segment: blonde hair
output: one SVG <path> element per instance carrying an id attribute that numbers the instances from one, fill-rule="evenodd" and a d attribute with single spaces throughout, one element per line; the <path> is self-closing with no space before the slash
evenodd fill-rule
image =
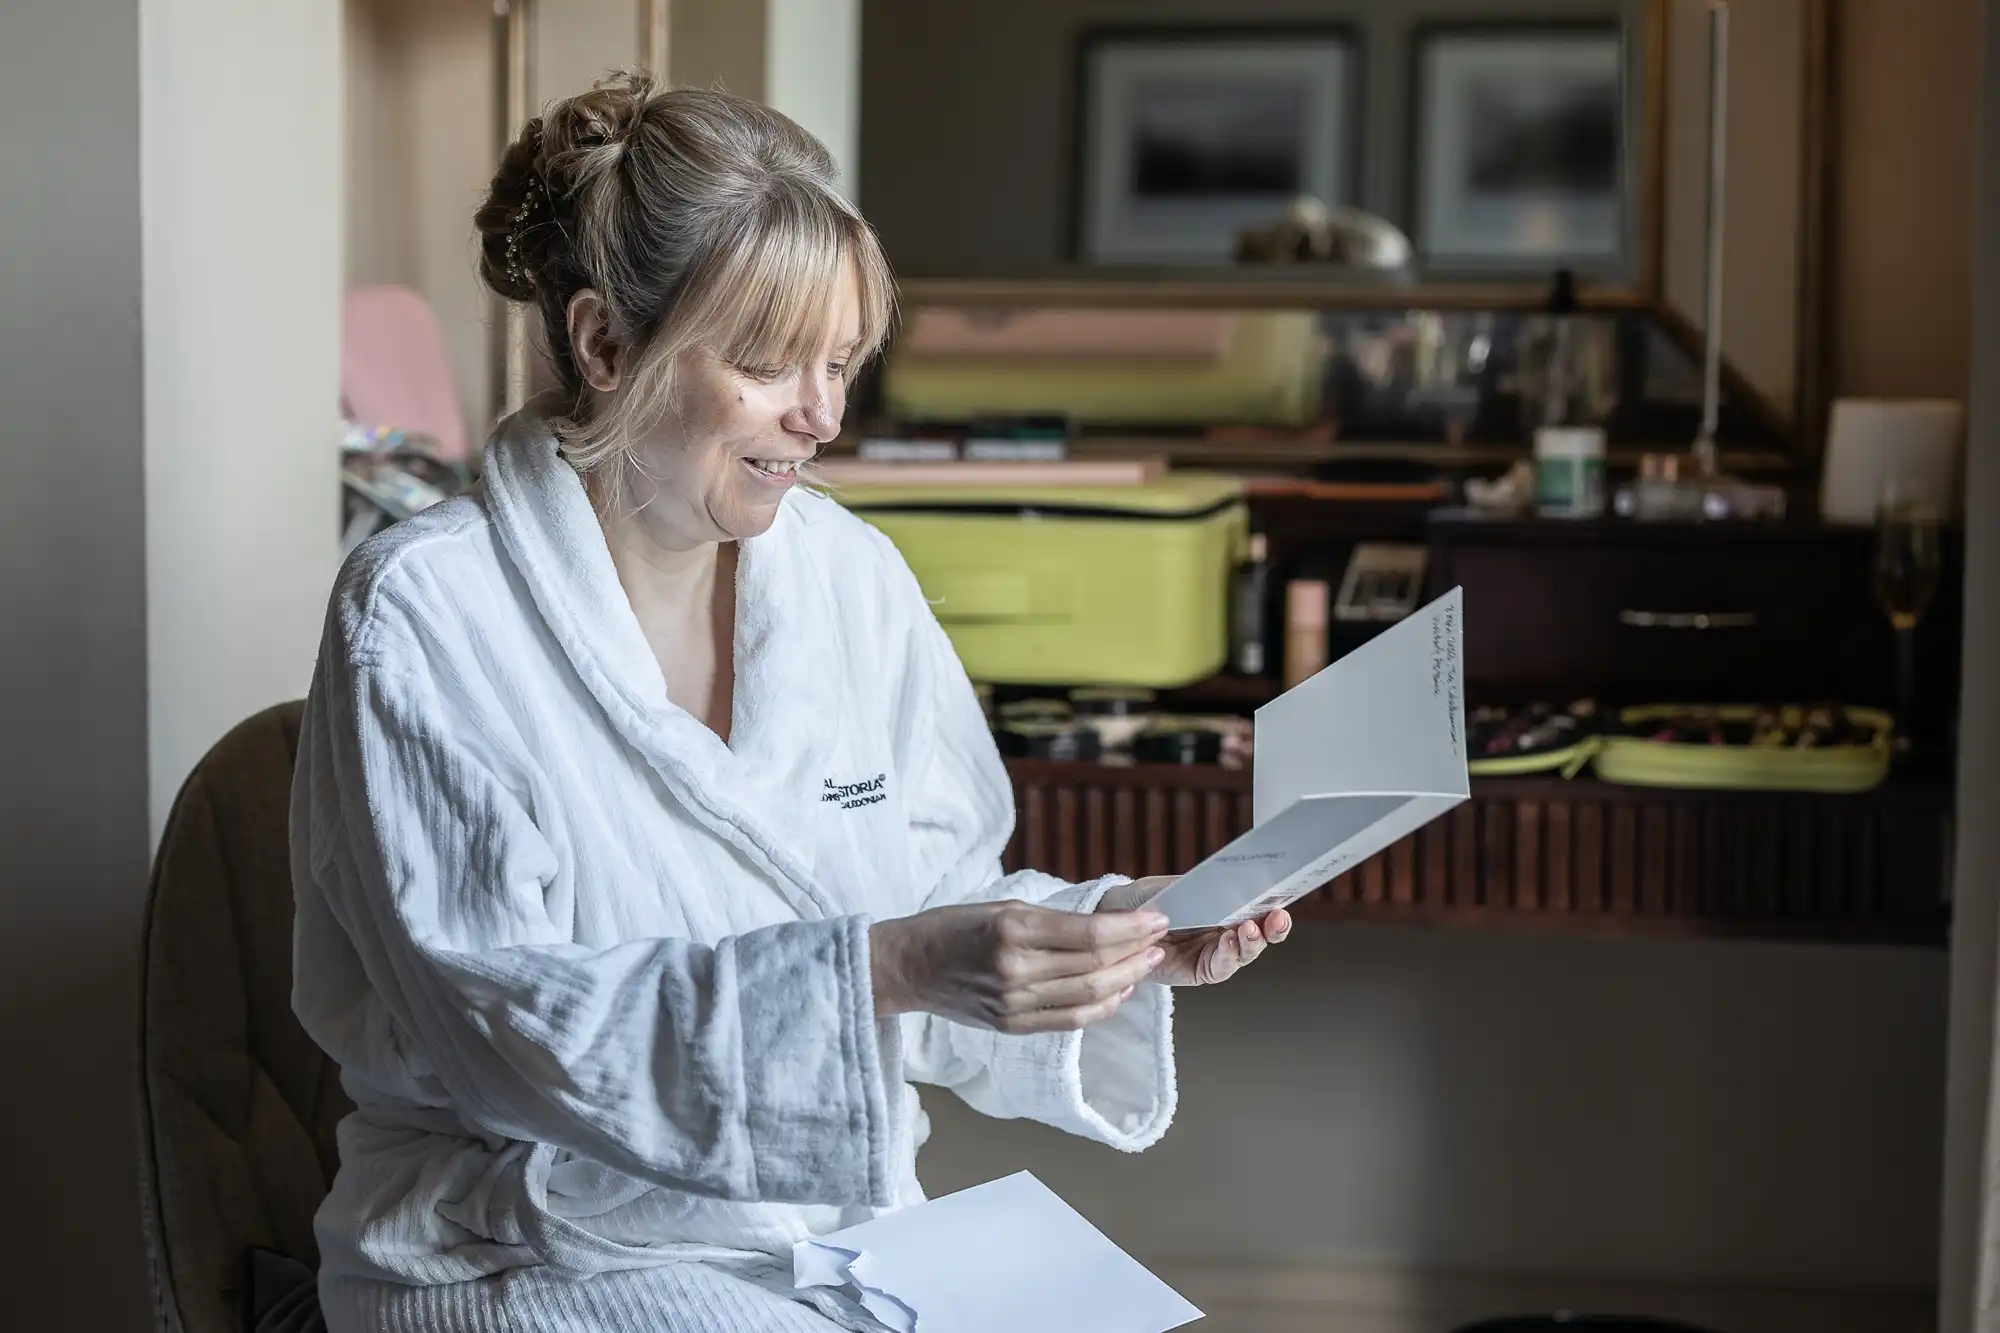
<path id="1" fill-rule="evenodd" d="M 529 121 L 505 154 L 474 221 L 481 236 L 481 277 L 499 296 L 538 307 L 550 360 L 576 407 L 554 424 L 566 457 L 585 474 L 629 455 L 632 445 L 675 407 L 674 369 L 683 352 L 704 346 L 731 365 L 796 367 L 817 353 L 844 269 L 851 269 L 859 295 L 861 335 L 850 364 L 850 374 L 878 350 L 894 316 L 894 284 L 875 232 L 837 187 L 837 172 L 826 148 L 793 121 L 767 106 L 717 90 L 658 88 L 648 74 L 620 71 Z M 575 293 L 594 288 L 606 305 L 610 336 L 627 352 L 623 384 L 612 411 L 594 412 L 570 345 L 566 312 Z"/>

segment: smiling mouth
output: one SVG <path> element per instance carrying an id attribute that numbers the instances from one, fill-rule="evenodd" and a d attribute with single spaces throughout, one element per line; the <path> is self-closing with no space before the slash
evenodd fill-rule
<path id="1" fill-rule="evenodd" d="M 771 480 L 790 481 L 796 478 L 798 468 L 803 460 L 784 460 L 745 458 L 743 462 L 754 471 Z"/>

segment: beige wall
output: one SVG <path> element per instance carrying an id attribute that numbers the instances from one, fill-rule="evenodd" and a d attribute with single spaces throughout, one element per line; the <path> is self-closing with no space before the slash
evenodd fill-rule
<path id="1" fill-rule="evenodd" d="M 1723 282 L 1723 353 L 1776 412 L 1789 415 L 1795 405 L 1800 333 L 1796 316 L 1805 235 L 1801 202 L 1806 7 L 1817 0 L 1760 0 L 1731 8 Z M 1711 68 L 1708 0 L 1672 0 L 1669 10 L 1662 260 L 1662 298 L 1698 328 L 1705 327 Z"/>
<path id="2" fill-rule="evenodd" d="M 1176 1016 L 1182 1110 L 1176 1127 L 1156 1149 L 1134 1158 L 1030 1125 L 984 1121 L 942 1093 L 925 1093 L 937 1126 L 921 1164 L 933 1192 L 1030 1167 L 1111 1235 L 1171 1274 L 1233 1262 L 1291 1275 L 1382 1268 L 1406 1275 L 1479 1273 L 1775 1286 L 1928 1288 L 1936 1258 L 1946 970 L 1943 951 L 1527 937 L 1307 923 L 1268 962 L 1221 989 L 1180 993 Z"/>
<path id="3" fill-rule="evenodd" d="M 438 313 L 474 439 L 481 435 L 492 403 L 492 351 L 488 345 L 489 302 L 475 267 L 471 222 L 496 160 L 492 58 L 492 5 L 484 0 L 347 0 L 368 13 L 381 66 L 389 74 L 376 107 L 352 106 L 349 114 L 381 126 L 371 144 L 386 151 L 362 157 L 362 141 L 353 129 L 351 224 L 361 236 L 378 235 L 368 250 L 357 244 L 349 258 L 353 282 L 400 282 L 421 291 Z"/>
<path id="4" fill-rule="evenodd" d="M 346 68 L 346 130 L 344 152 L 348 182 L 346 194 L 346 271 L 349 284 L 416 281 L 415 239 L 390 201 L 402 196 L 413 177 L 403 88 L 409 76 L 395 18 L 402 8 L 382 0 L 344 0 L 343 37 Z"/>
<path id="5" fill-rule="evenodd" d="M 675 86 L 715 87 L 766 102 L 796 120 L 828 147 L 851 194 L 859 152 L 861 0 L 671 0 L 670 73 Z"/>
<path id="6" fill-rule="evenodd" d="M 146 540 L 151 824 L 157 836 L 182 779 L 218 737 L 252 711 L 303 695 L 310 678 L 338 548 L 339 335 L 343 204 L 341 16 L 337 0 L 275 6 L 261 0 L 142 3 Z M 284 98 L 248 115 L 240 68 L 243 50 L 283 73 Z"/>
<path id="7" fill-rule="evenodd" d="M 676 86 L 718 87 L 743 96 L 762 99 L 765 95 L 765 37 L 768 14 L 768 0 L 673 0 L 670 27 L 670 73 Z"/>
<path id="8" fill-rule="evenodd" d="M 1833 167 L 1827 206 L 1827 301 L 1825 333 L 1833 394 L 1964 397 L 1969 369 L 1975 133 L 1979 72 L 1980 0 L 1810 0 L 1832 8 Z M 1798 186 L 1798 174 L 1773 153 L 1775 118 L 1757 111 L 1788 83 L 1793 64 L 1739 60 L 1732 81 L 1732 170 L 1725 337 L 1731 358 L 1766 391 L 1790 379 L 1789 348 L 1771 314 L 1792 300 L 1794 269 L 1769 260 L 1782 252 L 1774 225 Z M 1700 310 L 1700 194 L 1669 191 L 1666 285 L 1669 300 L 1692 315 Z M 1689 114 L 1669 127 L 1669 171 L 1675 181 L 1698 175 L 1703 139 L 1697 98 L 1677 94 L 1675 106 Z M 1772 44 L 1781 15 L 1798 10 L 1803 0 L 1735 7 L 1739 54 Z M 1675 0 L 1674 54 L 1682 69 L 1703 55 L 1699 0 Z M 1744 161 L 1764 164 L 1754 173 L 1739 169 Z"/>
<path id="9" fill-rule="evenodd" d="M 1725 345 L 1733 362 L 1769 393 L 1791 382 L 1791 347 L 1786 324 L 1771 314 L 1788 308 L 1797 289 L 1782 224 L 1801 177 L 1781 149 L 1795 134 L 1773 111 L 1796 103 L 1796 65 L 1785 29 L 1806 3 L 1828 3 L 1832 9 L 1833 179 L 1827 202 L 1827 339 L 1831 391 L 1837 394 L 1962 397 L 1967 390 L 1980 0 L 1769 0 L 1735 7 L 1729 238 L 1726 260 Z M 1673 0 L 1676 78 L 1668 147 L 1671 180 L 1698 182 L 1705 150 L 1702 0 Z M 1665 291 L 1672 304 L 1697 317 L 1701 307 L 1701 191 L 1669 188 Z"/>
<path id="10" fill-rule="evenodd" d="M 538 0 L 534 71 L 535 99 L 538 103 L 583 91 L 609 70 L 641 64 L 639 41 L 640 0 Z"/>
<path id="11" fill-rule="evenodd" d="M 1968 378 L 1981 8 L 1979 0 L 1837 0 L 1837 90 L 1840 101 L 1831 265 L 1832 377 L 1835 391 L 1846 395 L 1964 396 Z"/>
<path id="12" fill-rule="evenodd" d="M 348 53 L 348 281 L 354 285 L 391 283 L 422 291 L 437 312 L 448 343 L 460 399 L 476 432 L 491 390 L 485 304 L 470 260 L 470 219 L 492 150 L 491 8 L 478 0 L 345 0 Z"/>
<path id="13" fill-rule="evenodd" d="M 767 0 L 767 37 L 765 57 L 765 99 L 819 138 L 831 152 L 850 197 L 857 191 L 859 133 L 861 8 L 859 0 Z"/>
<path id="14" fill-rule="evenodd" d="M 470 222 L 496 161 L 492 15 L 490 0 L 344 0 L 349 43 L 347 274 L 351 284 L 395 283 L 415 288 L 429 300 L 444 330 L 462 406 L 475 439 L 490 417 L 492 375 L 488 328 L 490 305 L 476 271 Z"/>

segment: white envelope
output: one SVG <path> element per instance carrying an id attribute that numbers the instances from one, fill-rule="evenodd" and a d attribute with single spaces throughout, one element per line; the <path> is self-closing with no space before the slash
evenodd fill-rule
<path id="1" fill-rule="evenodd" d="M 1256 712 L 1252 829 L 1189 871 L 1151 901 L 1175 930 L 1236 924 L 1287 905 L 1469 798 L 1462 681 L 1462 590 L 1455 588 Z"/>
<path id="2" fill-rule="evenodd" d="M 833 1288 L 892 1333 L 1164 1333 L 1203 1317 L 1201 1312 L 1112 1243 L 1031 1174 L 1024 1171 L 794 1246 L 794 1288 Z"/>

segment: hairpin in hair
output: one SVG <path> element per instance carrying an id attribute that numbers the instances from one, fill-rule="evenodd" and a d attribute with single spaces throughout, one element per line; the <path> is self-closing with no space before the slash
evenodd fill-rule
<path id="1" fill-rule="evenodd" d="M 517 286 L 532 285 L 531 277 L 521 260 L 521 251 L 524 234 L 530 225 L 541 186 L 539 176 L 531 174 L 519 204 L 510 219 L 505 252 L 505 269 L 511 283 Z"/>

